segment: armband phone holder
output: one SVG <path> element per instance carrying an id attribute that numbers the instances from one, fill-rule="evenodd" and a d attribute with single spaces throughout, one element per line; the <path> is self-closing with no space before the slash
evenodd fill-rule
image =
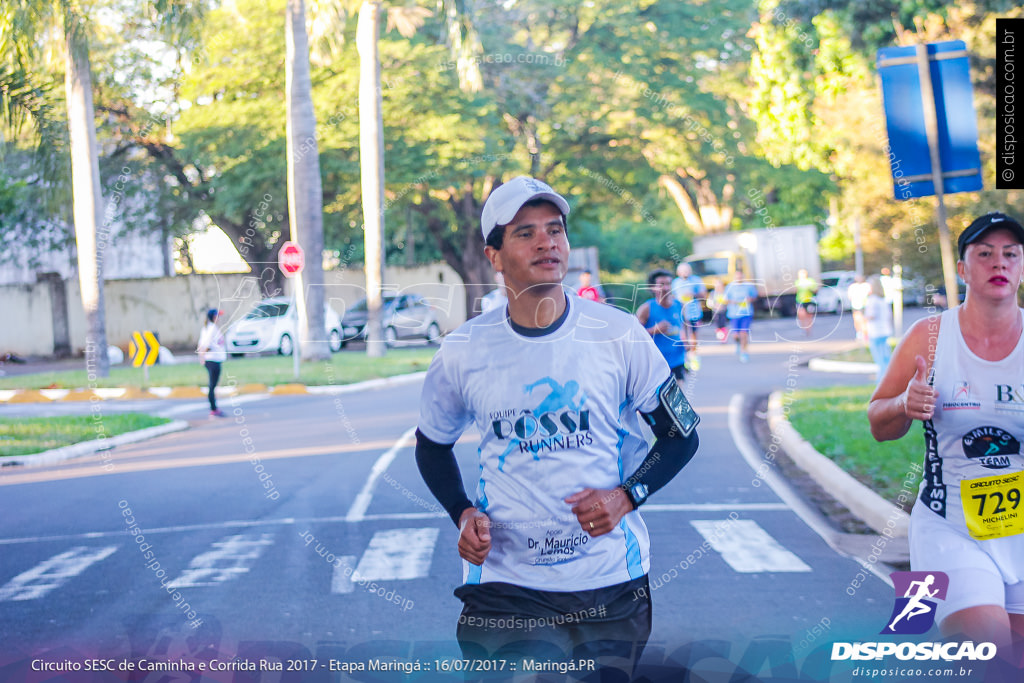
<path id="1" fill-rule="evenodd" d="M 684 437 L 691 434 L 701 419 L 694 410 L 674 377 L 670 377 L 658 390 L 659 401 L 665 409 L 673 423 Z"/>

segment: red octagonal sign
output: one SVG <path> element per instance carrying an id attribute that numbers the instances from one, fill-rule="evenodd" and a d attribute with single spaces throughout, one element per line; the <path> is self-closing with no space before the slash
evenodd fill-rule
<path id="1" fill-rule="evenodd" d="M 297 242 L 286 241 L 282 246 L 279 252 L 279 265 L 281 270 L 286 277 L 291 277 L 302 271 L 304 264 L 304 252 Z"/>

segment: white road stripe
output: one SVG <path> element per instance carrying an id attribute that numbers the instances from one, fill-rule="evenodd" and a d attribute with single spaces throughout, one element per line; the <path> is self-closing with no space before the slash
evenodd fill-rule
<path id="1" fill-rule="evenodd" d="M 783 503 L 711 503 L 689 504 L 658 504 L 646 503 L 641 509 L 641 513 L 658 512 L 701 511 L 776 511 L 791 510 L 788 506 Z"/>
<path id="2" fill-rule="evenodd" d="M 352 582 L 356 560 L 356 556 L 352 555 L 347 555 L 337 558 L 341 561 L 335 563 L 332 576 L 331 589 L 331 594 L 345 594 L 353 592 L 353 586 Z"/>
<path id="3" fill-rule="evenodd" d="M 99 548 L 91 548 L 79 546 L 59 554 L 20 574 L 0 588 L 0 602 L 28 600 L 38 598 L 59 587 L 69 580 L 84 572 L 89 566 L 104 559 L 116 551 L 119 546 L 110 546 Z"/>
<path id="4" fill-rule="evenodd" d="M 415 433 L 417 427 L 412 427 L 400 437 L 398 441 L 387 451 L 379 457 L 374 464 L 368 477 L 362 489 L 355 499 L 346 516 L 346 520 L 350 522 L 362 521 L 372 500 L 373 490 L 377 481 L 390 465 L 400 450 L 408 445 Z"/>
<path id="5" fill-rule="evenodd" d="M 811 568 L 791 552 L 787 550 L 753 520 L 719 520 L 715 521 L 695 520 L 690 522 L 707 541 L 735 571 L 744 573 L 763 572 L 810 572 Z"/>
<path id="6" fill-rule="evenodd" d="M 247 535 L 242 534 L 228 537 L 213 544 L 213 549 L 200 554 L 193 558 L 181 576 L 168 583 L 168 587 L 176 588 L 194 586 L 214 586 L 248 572 L 252 564 L 262 553 L 266 547 L 273 544 L 273 534 Z"/>
<path id="7" fill-rule="evenodd" d="M 394 529 L 375 533 L 351 578 L 353 581 L 413 579 L 427 576 L 439 530 L 433 527 L 409 529 Z"/>
<path id="8" fill-rule="evenodd" d="M 201 401 L 193 401 L 183 404 L 169 407 L 157 413 L 158 415 L 170 417 L 184 413 L 199 410 L 205 410 L 209 408 L 208 402 L 205 400 Z M 247 395 L 223 397 L 231 406 L 265 400 L 269 398 L 269 394 L 251 394 Z M 218 398 L 220 398 L 219 392 L 218 390 Z"/>
<path id="9" fill-rule="evenodd" d="M 328 524 L 342 522 L 447 519 L 447 513 L 419 512 L 393 513 L 366 514 L 358 519 L 350 519 L 346 516 L 329 516 L 310 518 L 288 518 L 253 520 L 230 520 L 200 524 L 147 528 L 146 534 L 161 534 L 224 529 L 247 528 L 303 524 Z M 775 503 L 735 504 L 731 503 L 710 503 L 706 504 L 645 504 L 641 510 L 644 514 L 657 512 L 714 511 L 779 511 L 790 510 L 785 504 Z M 126 535 L 123 530 L 43 536 L 0 538 L 0 546 L 16 544 L 105 538 Z"/>

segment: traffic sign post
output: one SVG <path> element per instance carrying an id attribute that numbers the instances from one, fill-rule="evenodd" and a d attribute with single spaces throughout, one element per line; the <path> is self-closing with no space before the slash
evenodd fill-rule
<path id="1" fill-rule="evenodd" d="M 299 244 L 293 241 L 285 241 L 279 252 L 279 266 L 283 274 L 288 278 L 296 277 L 294 303 L 297 308 L 298 314 L 296 319 L 295 338 L 293 346 L 293 376 L 298 381 L 300 374 L 300 341 L 301 331 L 305 325 L 305 310 L 303 286 L 301 275 L 304 265 L 304 252 Z"/>
<path id="2" fill-rule="evenodd" d="M 291 241 L 285 241 L 279 252 L 279 266 L 285 277 L 292 277 L 300 273 L 304 267 L 304 252 L 298 243 Z"/>
<path id="3" fill-rule="evenodd" d="M 958 301 L 955 265 L 943 198 L 944 194 L 982 189 L 981 166 L 977 143 L 978 136 L 965 42 L 947 41 L 941 43 L 881 49 L 877 55 L 877 66 L 881 78 L 895 196 L 899 200 L 935 195 L 938 203 L 937 216 L 941 256 L 948 301 Z"/>
<path id="4" fill-rule="evenodd" d="M 143 388 L 147 387 L 149 382 L 148 367 L 156 363 L 159 355 L 159 342 L 154 333 L 150 331 L 133 331 L 129 343 L 129 357 L 134 367 L 142 367 L 144 375 Z"/>

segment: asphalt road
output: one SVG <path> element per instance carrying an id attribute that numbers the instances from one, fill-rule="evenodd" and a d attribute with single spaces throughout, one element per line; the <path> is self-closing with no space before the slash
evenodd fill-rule
<path id="1" fill-rule="evenodd" d="M 103 403 L 104 410 L 139 409 L 190 419 L 192 429 L 51 467 L 0 470 L 0 680 L 50 680 L 31 670 L 98 656 L 99 666 L 134 667 L 134 672 L 92 674 L 81 670 L 60 680 L 350 680 L 349 674 L 334 669 L 392 660 L 419 662 L 429 673 L 402 679 L 395 673 L 355 672 L 351 680 L 460 680 L 459 674 L 438 671 L 459 657 L 454 631 L 460 604 L 451 591 L 461 582 L 455 528 L 435 504 L 416 472 L 410 438 L 417 419 L 418 384 L 345 395 L 246 397 L 221 401 L 228 418 L 207 419 L 204 402 Z M 757 321 L 749 364 L 739 364 L 730 346 L 703 341 L 703 367 L 688 380 L 687 392 L 701 416 L 701 451 L 670 485 L 653 496 L 643 511 L 653 542 L 654 628 L 641 671 L 676 678 L 690 668 L 690 680 L 728 680 L 739 667 L 764 679 L 854 681 L 854 662 L 829 662 L 832 641 L 877 640 L 893 606 L 893 588 L 854 559 L 837 554 L 759 478 L 736 444 L 743 427 L 729 417 L 739 395 L 759 395 L 788 385 L 799 387 L 872 381 L 871 377 L 809 373 L 805 360 L 825 350 L 847 346 L 853 337 L 849 319 L 823 315 L 807 339 L 791 320 Z M 143 662 L 236 662 L 225 671 L 151 672 Z M 456 447 L 466 480 L 472 481 L 478 436 L 468 435 Z M 21 414 L 74 410 L 74 405 L 9 407 Z M 279 662 L 295 671 L 270 671 Z"/>

